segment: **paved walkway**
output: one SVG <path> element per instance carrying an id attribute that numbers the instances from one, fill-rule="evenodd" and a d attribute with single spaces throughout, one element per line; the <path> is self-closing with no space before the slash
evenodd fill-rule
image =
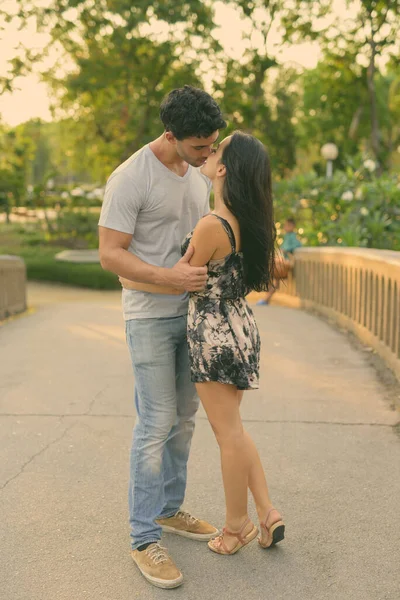
<path id="1" fill-rule="evenodd" d="M 0 506 L 1 521 L 0 596 L 7 600 L 158 600 L 168 596 L 183 600 L 242 598 L 246 600 L 395 600 L 399 599 L 400 441 L 392 427 L 399 418 L 385 403 L 384 394 L 362 351 L 355 350 L 341 334 L 309 314 L 274 306 L 255 308 L 262 336 L 262 388 L 245 396 L 243 418 L 258 447 L 267 472 L 274 502 L 283 512 L 287 525 L 287 539 L 272 551 L 263 551 L 255 544 L 232 557 L 220 557 L 209 552 L 204 544 L 172 536 L 163 539 L 185 574 L 185 584 L 174 592 L 154 589 L 139 575 L 129 556 L 126 501 L 129 449 L 133 420 L 131 371 L 125 340 L 118 293 L 83 291 L 35 284 L 30 286 L 30 303 L 36 311 L 0 326 L 0 445 L 2 456 Z M 224 516 L 218 450 L 208 423 L 200 411 L 191 456 L 186 508 L 221 526 Z"/>

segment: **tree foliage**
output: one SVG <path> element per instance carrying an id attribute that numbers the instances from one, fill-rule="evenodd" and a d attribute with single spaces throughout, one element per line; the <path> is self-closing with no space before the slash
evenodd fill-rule
<path id="1" fill-rule="evenodd" d="M 393 100 L 396 94 L 395 79 L 385 63 L 397 64 L 398 71 L 400 0 L 391 0 L 384 2 L 379 0 L 358 3 L 347 1 L 347 7 L 353 10 L 344 21 L 337 17 L 325 31 L 320 41 L 324 55 L 317 68 L 304 74 L 304 119 L 302 125 L 308 134 L 312 133 L 314 140 L 329 132 L 330 138 L 340 144 L 344 156 L 357 153 L 361 146 L 365 146 L 374 157 L 381 169 L 389 164 L 391 154 L 398 140 L 398 134 L 394 130 L 397 115 Z"/>
<path id="2" fill-rule="evenodd" d="M 39 31 L 48 32 L 49 44 L 41 55 L 31 49 L 13 58 L 10 78 L 2 78 L 3 86 L 11 88 L 13 76 L 26 72 L 49 52 L 57 50 L 59 60 L 42 74 L 52 89 L 55 119 L 49 127 L 32 122 L 18 131 L 31 139 L 36 150 L 31 172 L 35 183 L 56 168 L 62 181 L 103 181 L 117 164 L 160 133 L 158 110 L 161 99 L 170 89 L 189 83 L 202 86 L 212 78 L 212 91 L 221 104 L 229 123 L 228 131 L 238 127 L 256 134 L 269 148 L 275 173 L 283 177 L 294 169 L 299 155 L 318 153 L 321 144 L 334 140 L 340 148 L 340 164 L 344 167 L 360 154 L 373 156 L 382 169 L 396 165 L 397 148 L 400 144 L 400 84 L 398 16 L 400 0 L 357 2 L 349 1 L 346 19 L 334 17 L 332 0 L 251 0 L 223 0 L 235 7 L 246 25 L 247 49 L 243 56 L 235 60 L 228 56 L 214 39 L 214 3 L 210 0 L 147 1 L 107 0 L 17 0 L 19 12 L 16 18 L 22 28 L 34 20 Z M 303 41 L 318 41 L 322 53 L 318 65 L 303 72 L 279 64 L 280 49 Z M 272 43 L 271 34 L 277 30 L 281 32 L 281 44 Z M 10 20 L 12 16 L 3 14 L 3 19 Z"/>
<path id="3" fill-rule="evenodd" d="M 178 0 L 172 4 L 166 1 L 148 2 L 143 0 L 133 3 L 126 0 L 54 0 L 45 8 L 24 0 L 20 5 L 19 19 L 23 23 L 35 18 L 39 30 L 47 31 L 50 35 L 49 47 L 58 48 L 61 56 L 72 66 L 67 77 L 60 77 L 57 64 L 43 75 L 45 80 L 52 86 L 59 116 L 70 117 L 78 122 L 89 155 L 94 154 L 110 169 L 151 138 L 158 127 L 157 115 L 159 103 L 166 92 L 184 82 L 201 85 L 197 72 L 201 54 L 216 46 L 210 34 L 213 22 L 210 8 L 199 0 Z"/>
<path id="4" fill-rule="evenodd" d="M 13 206 L 18 206 L 25 200 L 27 183 L 34 153 L 34 146 L 30 138 L 25 136 L 19 131 L 8 128 L 0 123 L 0 210 L 9 214 Z"/>

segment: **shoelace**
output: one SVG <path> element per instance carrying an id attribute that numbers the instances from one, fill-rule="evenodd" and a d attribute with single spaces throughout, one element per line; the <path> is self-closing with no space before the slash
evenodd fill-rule
<path id="1" fill-rule="evenodd" d="M 148 557 L 156 564 L 160 564 L 168 561 L 167 549 L 158 544 L 153 544 L 145 551 Z"/>
<path id="2" fill-rule="evenodd" d="M 189 525 L 193 525 L 197 523 L 198 521 L 198 519 L 189 513 L 185 511 L 181 511 L 181 510 L 177 512 L 175 516 L 183 518 L 184 521 Z"/>

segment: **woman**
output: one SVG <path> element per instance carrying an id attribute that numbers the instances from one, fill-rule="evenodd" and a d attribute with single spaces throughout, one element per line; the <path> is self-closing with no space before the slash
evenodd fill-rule
<path id="1" fill-rule="evenodd" d="M 226 523 L 222 533 L 208 543 L 210 550 L 223 555 L 233 554 L 253 540 L 259 532 L 248 516 L 247 497 L 249 488 L 254 498 L 261 527 L 259 542 L 264 549 L 284 539 L 284 527 L 281 514 L 272 506 L 262 465 L 254 443 L 243 427 L 240 414 L 240 406 L 244 391 L 258 388 L 259 378 L 260 338 L 254 316 L 244 297 L 251 290 L 261 291 L 267 289 L 273 278 L 275 237 L 269 160 L 264 146 L 253 136 L 238 131 L 224 140 L 203 165 L 202 171 L 213 183 L 215 210 L 200 221 L 193 232 L 188 235 L 182 246 L 182 253 L 191 244 L 195 251 L 189 263 L 194 266 L 208 265 L 208 281 L 204 291 L 191 294 L 188 315 L 188 337 L 192 377 L 220 448 L 222 471 L 226 504 Z"/>

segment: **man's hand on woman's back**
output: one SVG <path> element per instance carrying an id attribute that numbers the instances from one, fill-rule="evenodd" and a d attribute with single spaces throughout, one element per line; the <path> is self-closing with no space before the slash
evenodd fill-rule
<path id="1" fill-rule="evenodd" d="M 204 289 L 207 279 L 207 266 L 195 267 L 190 266 L 189 262 L 194 252 L 194 248 L 190 245 L 184 256 L 170 269 L 170 273 L 168 277 L 170 285 L 177 288 L 182 288 L 187 292 L 201 291 Z"/>

